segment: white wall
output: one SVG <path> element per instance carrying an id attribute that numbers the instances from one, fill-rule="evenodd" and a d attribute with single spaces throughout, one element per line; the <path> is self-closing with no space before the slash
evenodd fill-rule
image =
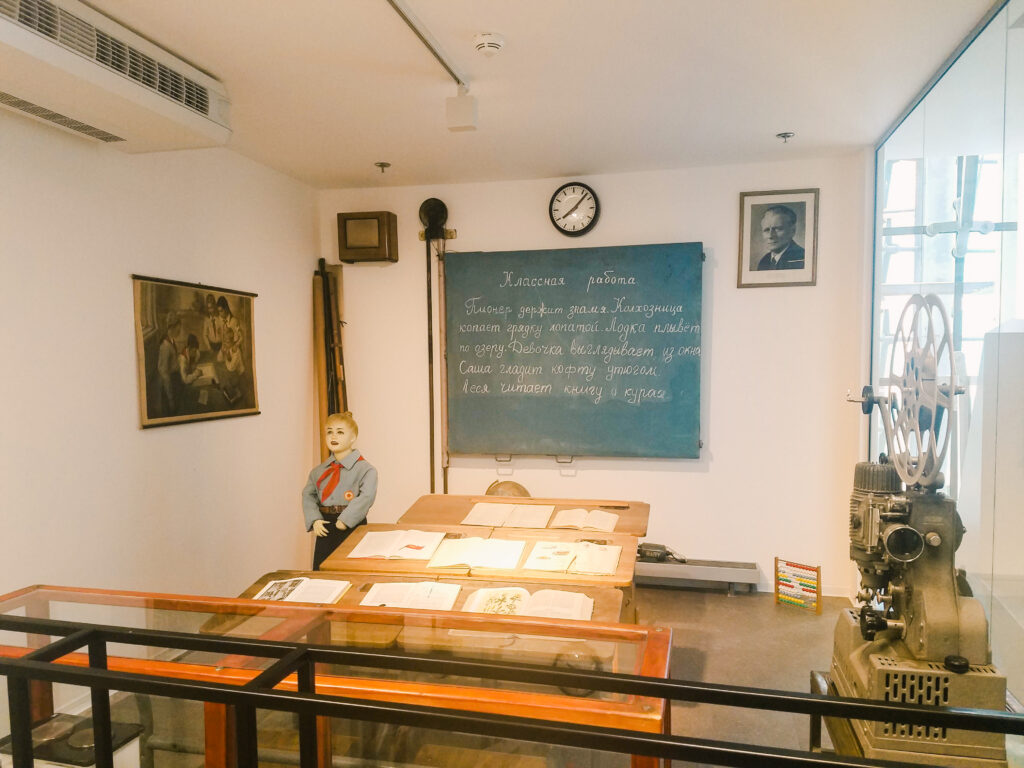
<path id="1" fill-rule="evenodd" d="M 0 593 L 34 583 L 208 594 L 234 595 L 265 571 L 308 565 L 308 539 L 303 530 L 298 494 L 315 457 L 310 282 L 316 256 L 315 197 L 309 188 L 222 149 L 132 156 L 87 142 L 6 112 L 0 112 L 0 336 L 3 354 L 0 484 L 3 553 L 0 557 Z M 255 361 L 261 415 L 143 430 L 139 428 L 132 289 L 132 273 L 255 292 Z"/>
<path id="2" fill-rule="evenodd" d="M 547 201 L 560 180 L 324 191 L 320 195 L 320 250 L 329 261 L 337 262 L 336 212 L 389 209 L 398 215 L 400 262 L 344 266 L 345 355 L 350 405 L 361 425 L 360 449 L 380 470 L 381 488 L 370 520 L 389 523 L 429 488 L 426 260 L 424 244 L 417 240 L 419 204 L 428 197 L 439 197 L 449 206 L 449 227 L 459 230 L 448 250 L 516 250 L 669 242 L 703 241 L 705 248 L 702 392 L 703 453 L 700 460 L 577 459 L 567 472 L 547 458 L 513 459 L 510 478 L 524 484 L 535 496 L 642 499 L 652 504 L 648 539 L 666 544 L 691 558 L 756 561 L 762 570 L 762 587 L 769 589 L 774 555 L 823 566 L 823 583 L 830 594 L 850 593 L 847 524 L 853 466 L 861 455 L 862 416 L 858 407 L 845 402 L 846 391 L 858 392 L 864 383 L 870 219 L 870 157 L 864 153 L 844 157 L 793 162 L 584 177 L 598 192 L 602 206 L 601 220 L 590 235 L 573 242 L 555 232 L 547 219 Z M 815 287 L 737 289 L 736 280 L 740 191 L 820 187 L 818 281 Z M 464 458 L 454 460 L 448 490 L 453 493 L 482 493 L 499 474 L 493 459 Z"/>

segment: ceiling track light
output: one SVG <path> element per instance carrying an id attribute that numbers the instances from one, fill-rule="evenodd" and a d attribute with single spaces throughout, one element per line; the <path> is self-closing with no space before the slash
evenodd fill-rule
<path id="1" fill-rule="evenodd" d="M 468 90 L 469 84 L 465 77 L 448 61 L 448 57 L 443 53 L 439 44 L 419 19 L 411 11 L 404 0 L 386 0 L 389 4 L 409 27 L 428 50 L 455 81 L 457 85 Z"/>

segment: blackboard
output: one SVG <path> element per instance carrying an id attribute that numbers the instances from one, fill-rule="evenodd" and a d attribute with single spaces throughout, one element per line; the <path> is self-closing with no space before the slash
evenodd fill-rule
<path id="1" fill-rule="evenodd" d="M 447 449 L 452 454 L 588 456 L 695 458 L 699 455 L 700 376 L 702 289 L 702 243 L 669 244 L 508 252 L 450 252 L 444 257 L 445 355 L 447 395 Z"/>

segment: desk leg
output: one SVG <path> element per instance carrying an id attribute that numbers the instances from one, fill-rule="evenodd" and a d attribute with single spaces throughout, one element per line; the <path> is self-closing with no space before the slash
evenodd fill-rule
<path id="1" fill-rule="evenodd" d="M 658 758 L 647 756 L 631 755 L 631 768 L 659 768 L 663 765 L 667 768 L 670 761 L 666 760 L 662 763 Z"/>
<path id="2" fill-rule="evenodd" d="M 54 715 L 54 700 L 52 683 L 40 680 L 29 680 L 30 698 L 30 718 L 33 725 L 41 722 Z M 50 615 L 48 600 L 34 599 L 26 604 L 26 616 L 30 618 L 49 619 Z M 55 639 L 46 635 L 30 634 L 27 637 L 27 645 L 31 648 L 39 648 L 47 645 Z"/>
<path id="3" fill-rule="evenodd" d="M 227 705 L 215 703 L 204 702 L 205 757 L 204 768 L 235 768 L 237 761 L 235 750 L 236 743 L 234 710 Z"/>
<path id="4" fill-rule="evenodd" d="M 330 718 L 321 716 L 316 717 L 317 743 L 317 764 L 318 768 L 332 768 L 333 749 L 331 731 Z"/>

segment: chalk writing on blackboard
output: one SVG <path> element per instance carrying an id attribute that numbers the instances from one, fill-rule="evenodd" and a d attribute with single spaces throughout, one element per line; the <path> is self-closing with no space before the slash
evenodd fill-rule
<path id="1" fill-rule="evenodd" d="M 494 253 L 450 253 L 445 256 L 446 358 L 448 421 L 447 439 L 449 453 L 606 456 L 695 457 L 699 455 L 702 256 L 701 243 Z"/>

